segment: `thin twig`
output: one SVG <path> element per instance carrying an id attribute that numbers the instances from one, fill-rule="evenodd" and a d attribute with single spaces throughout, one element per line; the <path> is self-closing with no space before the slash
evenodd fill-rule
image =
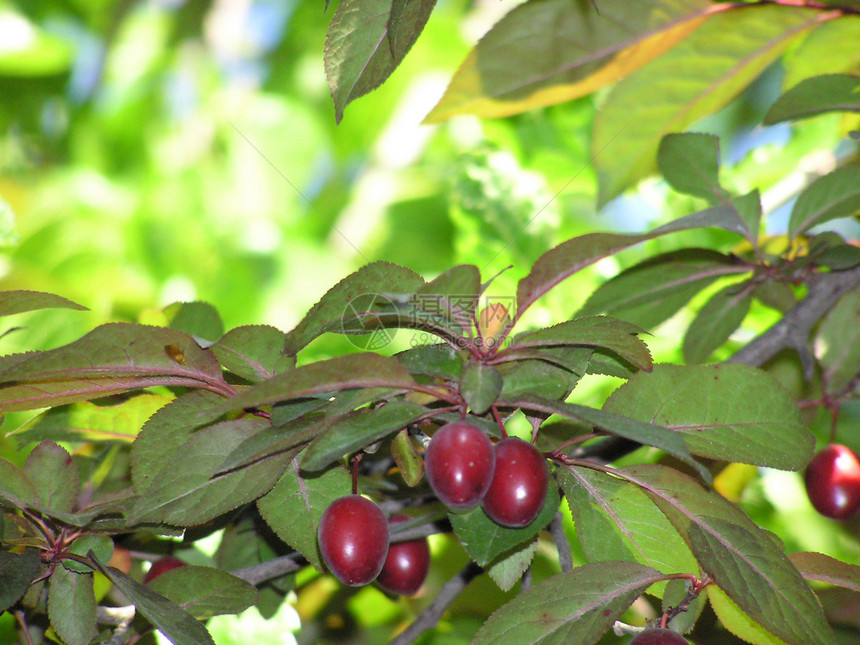
<path id="1" fill-rule="evenodd" d="M 558 552 L 559 562 L 563 572 L 568 572 L 573 570 L 573 564 L 569 542 L 563 528 L 563 518 L 560 510 L 554 517 L 549 526 L 549 529 L 556 546 Z"/>
<path id="2" fill-rule="evenodd" d="M 413 642 L 422 634 L 435 626 L 448 607 L 473 579 L 482 573 L 483 569 L 473 562 L 470 562 L 456 575 L 443 585 L 434 601 L 414 620 L 410 626 L 391 641 L 388 645 L 407 645 Z"/>

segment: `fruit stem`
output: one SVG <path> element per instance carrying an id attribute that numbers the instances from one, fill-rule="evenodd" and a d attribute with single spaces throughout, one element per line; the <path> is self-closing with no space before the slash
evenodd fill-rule
<path id="1" fill-rule="evenodd" d="M 492 404 L 491 409 L 495 419 L 500 428 L 501 434 L 503 439 L 508 438 L 508 435 L 504 423 L 498 410 L 496 406 Z"/>
<path id="2" fill-rule="evenodd" d="M 352 494 L 358 494 L 358 466 L 363 456 L 363 453 L 356 453 L 352 458 Z"/>

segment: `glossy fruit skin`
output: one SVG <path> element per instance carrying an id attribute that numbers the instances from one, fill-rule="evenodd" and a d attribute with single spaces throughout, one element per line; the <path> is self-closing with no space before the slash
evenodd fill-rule
<path id="1" fill-rule="evenodd" d="M 144 583 L 148 583 L 166 572 L 180 567 L 187 566 L 185 562 L 173 556 L 166 556 L 152 563 L 152 565 L 144 577 Z"/>
<path id="2" fill-rule="evenodd" d="M 680 635 L 668 629 L 661 628 L 645 630 L 640 633 L 632 640 L 630 645 L 688 645 L 688 641 Z"/>
<path id="3" fill-rule="evenodd" d="M 818 453 L 808 465 L 805 475 L 806 490 L 813 506 L 820 514 L 833 519 L 843 520 L 854 514 L 860 507 L 860 457 L 851 449 L 843 445 L 831 444 Z"/>
<path id="4" fill-rule="evenodd" d="M 388 592 L 400 595 L 411 596 L 416 594 L 426 578 L 430 563 L 430 551 L 426 537 L 413 540 L 391 543 L 383 567 L 376 580 L 377 584 Z M 388 519 L 391 524 L 407 521 L 413 518 L 401 515 L 395 515 Z"/>
<path id="5" fill-rule="evenodd" d="M 533 445 L 515 437 L 511 437 L 498 442 L 495 447 L 496 465 L 494 476 L 489 488 L 482 501 L 483 508 L 488 516 L 499 524 L 509 527 L 523 527 L 531 523 L 539 513 L 546 499 L 549 481 L 549 476 L 546 460 Z"/>
<path id="6" fill-rule="evenodd" d="M 425 454 L 425 470 L 428 481 L 436 496 L 448 507 L 455 510 L 465 510 L 473 507 L 480 503 L 490 485 L 495 467 L 495 455 L 492 443 L 482 430 L 465 422 L 453 422 L 443 426 L 433 435 Z"/>
<path id="7" fill-rule="evenodd" d="M 368 584 L 376 578 L 383 566 L 389 548 L 389 533 L 388 522 L 379 507 L 372 501 L 359 495 L 349 495 L 336 500 L 324 511 L 318 526 L 318 543 L 323 560 L 332 574 L 343 583 L 352 586 L 359 586 Z"/>

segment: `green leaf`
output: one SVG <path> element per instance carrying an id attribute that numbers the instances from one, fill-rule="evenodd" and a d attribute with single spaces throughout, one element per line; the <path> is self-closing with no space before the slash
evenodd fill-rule
<path id="1" fill-rule="evenodd" d="M 806 580 L 814 580 L 849 589 L 856 592 L 860 592 L 860 566 L 846 563 L 824 554 L 811 552 L 789 553 L 789 558 Z"/>
<path id="2" fill-rule="evenodd" d="M 602 312 L 623 318 L 648 329 L 653 328 L 673 315 L 700 291 L 722 277 L 749 272 L 749 268 L 738 263 L 734 257 L 706 249 L 685 249 L 658 255 L 625 270 L 596 289 L 581 308 L 577 315 L 591 315 Z"/>
<path id="3" fill-rule="evenodd" d="M 788 470 L 800 470 L 810 461 L 814 447 L 814 438 L 801 422 L 795 401 L 773 377 L 753 367 L 737 364 L 722 364 L 702 366 L 683 366 L 665 364 L 657 365 L 651 373 L 638 373 L 615 391 L 604 406 L 605 410 L 669 428 L 683 438 L 692 454 L 725 461 L 746 463 Z"/>
<path id="4" fill-rule="evenodd" d="M 791 120 L 797 120 L 831 111 L 845 111 L 856 112 L 860 111 L 860 76 L 843 74 L 829 74 L 806 79 L 795 86 L 779 98 L 764 116 L 763 123 L 769 125 Z"/>
<path id="5" fill-rule="evenodd" d="M 466 553 L 478 564 L 483 567 L 506 557 L 530 540 L 549 524 L 559 508 L 560 500 L 555 483 L 551 482 L 544 505 L 534 521 L 526 527 L 512 528 L 501 526 L 489 518 L 480 505 L 463 513 L 448 513 L 455 534 Z"/>
<path id="6" fill-rule="evenodd" d="M 552 576 L 517 596 L 492 614 L 479 630 L 471 645 L 483 645 L 499 643 L 575 643 L 579 645 L 591 645 L 597 642 L 612 625 L 649 586 L 664 579 L 661 573 L 631 562 L 605 562 L 577 567 L 571 571 Z"/>
<path id="7" fill-rule="evenodd" d="M 659 145 L 657 161 L 661 172 L 672 188 L 679 192 L 703 198 L 712 204 L 718 204 L 727 201 L 731 195 L 719 184 L 719 138 L 713 135 L 698 133 L 684 133 L 680 134 L 670 133 L 662 138 Z"/>
<path id="8" fill-rule="evenodd" d="M 256 499 L 270 490 L 282 473 L 291 455 L 278 454 L 233 471 L 216 475 L 216 471 L 236 447 L 249 437 L 269 426 L 268 421 L 255 417 L 246 417 L 219 423 L 197 430 L 174 454 L 163 457 L 158 462 L 160 467 L 148 486 L 140 491 L 128 518 L 128 523 L 164 523 L 176 526 L 192 526 L 206 522 L 224 513 Z"/>
<path id="9" fill-rule="evenodd" d="M 340 123 L 345 108 L 350 102 L 380 86 L 402 61 L 422 31 L 435 5 L 435 0 L 415 0 L 405 3 L 394 0 L 341 0 L 330 24 L 325 43 L 325 66 L 331 92 L 334 101 L 336 122 Z"/>
<path id="10" fill-rule="evenodd" d="M 214 642 L 204 626 L 183 609 L 146 586 L 141 584 L 115 568 L 106 566 L 96 560 L 99 569 L 136 608 L 145 618 L 175 645 L 214 645 Z"/>
<path id="11" fill-rule="evenodd" d="M 274 327 L 263 325 L 249 325 L 235 328 L 226 333 L 211 349 L 217 360 L 228 370 L 252 383 L 256 383 L 270 378 L 276 374 L 287 371 L 295 367 L 295 358 L 283 353 L 286 335 Z"/>
<path id="12" fill-rule="evenodd" d="M 408 429 L 404 428 L 393 437 L 391 444 L 391 454 L 403 479 L 407 486 L 414 487 L 418 485 L 422 481 L 425 469 L 423 459 L 409 435 Z"/>
<path id="13" fill-rule="evenodd" d="M 224 382 L 220 367 L 210 351 L 201 349 L 190 336 L 175 330 L 125 323 L 113 323 L 100 326 L 77 341 L 53 350 L 28 354 L 0 373 L 0 411 L 24 410 L 98 398 L 132 389 L 162 385 L 211 388 L 226 392 L 230 388 Z"/>
<path id="14" fill-rule="evenodd" d="M 498 368 L 503 378 L 503 386 L 500 394 L 501 398 L 514 399 L 526 394 L 533 394 L 549 399 L 561 400 L 566 398 L 586 371 L 593 349 L 586 347 L 554 347 L 535 350 L 509 350 L 508 358 L 517 358 L 511 362 L 499 363 Z"/>
<path id="15" fill-rule="evenodd" d="M 324 571 L 317 544 L 317 528 L 322 514 L 331 503 L 339 498 L 351 494 L 351 478 L 343 468 L 337 466 L 318 473 L 304 473 L 299 470 L 298 459 L 294 459 L 271 491 L 257 501 L 257 506 L 266 523 L 281 540 L 304 555 L 317 570 Z"/>
<path id="16" fill-rule="evenodd" d="M 705 481 L 710 481 L 711 477 L 707 469 L 693 459 L 683 439 L 670 430 L 650 422 L 644 422 L 631 416 L 623 416 L 615 411 L 606 409 L 600 410 L 580 405 L 542 399 L 535 396 L 524 396 L 510 403 L 514 406 L 548 414 L 557 414 L 578 422 L 594 426 L 608 433 L 646 445 L 652 446 L 660 449 L 692 466 L 702 477 Z"/>
<path id="17" fill-rule="evenodd" d="M 374 388 L 408 388 L 415 383 L 410 374 L 397 360 L 372 353 L 358 353 L 345 355 L 301 366 L 293 370 L 276 375 L 211 408 L 198 413 L 197 418 L 208 418 L 239 409 L 254 407 L 276 402 L 309 397 L 321 394 L 353 389 Z"/>
<path id="18" fill-rule="evenodd" d="M 860 326 L 857 322 L 860 311 L 860 293 L 856 289 L 845 294 L 826 315 L 818 327 L 814 342 L 815 354 L 823 368 L 822 377 L 832 392 L 838 391 L 850 384 L 857 374 L 857 367 L 860 362 Z"/>
<path id="19" fill-rule="evenodd" d="M 748 313 L 751 304 L 753 292 L 748 283 L 730 285 L 712 295 L 699 311 L 684 336 L 683 351 L 684 358 L 687 363 L 701 363 L 707 360 L 714 351 L 726 342 L 731 334 L 738 328 Z"/>
<path id="20" fill-rule="evenodd" d="M 155 579 L 148 585 L 151 589 L 173 602 L 199 620 L 203 620 L 215 615 L 240 613 L 257 602 L 258 595 L 255 587 L 245 581 L 217 568 L 198 566 L 182 566 L 166 572 Z"/>
<path id="21" fill-rule="evenodd" d="M 334 421 L 320 433 L 302 453 L 301 466 L 304 470 L 315 471 L 323 469 L 334 461 L 376 442 L 415 421 L 429 411 L 423 406 L 403 399 L 395 399 L 373 409 L 362 409 L 347 417 Z"/>
<path id="22" fill-rule="evenodd" d="M 814 28 L 798 46 L 794 48 L 784 57 L 785 71 L 782 88 L 791 88 L 805 79 L 823 74 L 830 74 L 855 70 L 860 66 L 860 50 L 850 44 L 860 41 L 860 19 L 845 14 L 838 19 L 826 21 Z"/>
<path id="23" fill-rule="evenodd" d="M 750 618 L 775 635 L 794 645 L 827 645 L 834 642 L 834 637 L 816 597 L 770 533 L 760 528 L 739 509 L 717 493 L 704 488 L 692 479 L 670 468 L 656 465 L 642 465 L 619 469 L 618 475 L 642 487 L 663 511 L 688 544 L 706 573 L 711 575 L 715 582 Z"/>
<path id="24" fill-rule="evenodd" d="M 502 389 L 503 381 L 502 376 L 496 368 L 490 365 L 468 362 L 462 372 L 459 385 L 461 394 L 468 405 L 472 414 L 479 416 L 485 414 L 496 401 Z"/>
<path id="25" fill-rule="evenodd" d="M 510 591 L 521 578 L 531 564 L 538 549 L 538 539 L 534 540 L 518 549 L 513 553 L 491 565 L 487 570 L 488 575 L 502 591 Z"/>
<path id="26" fill-rule="evenodd" d="M 48 589 L 48 613 L 51 625 L 66 645 L 88 645 L 98 633 L 96 618 L 96 603 L 92 573 L 82 574 L 72 572 L 58 565 L 51 574 Z"/>
<path id="27" fill-rule="evenodd" d="M 458 265 L 444 272 L 430 282 L 418 289 L 409 304 L 415 311 L 413 315 L 417 320 L 411 321 L 421 328 L 422 313 L 431 321 L 435 318 L 441 318 L 448 323 L 452 323 L 459 336 L 466 336 L 476 318 L 476 310 L 482 286 L 479 268 L 473 265 Z"/>
<path id="28" fill-rule="evenodd" d="M 46 440 L 55 441 L 83 441 L 97 443 L 131 443 L 146 421 L 160 408 L 173 399 L 165 396 L 149 394 L 143 394 L 114 405 L 97 405 L 90 402 L 82 402 L 49 409 L 10 434 L 22 448 L 30 444 Z"/>
<path id="29" fill-rule="evenodd" d="M 214 306 L 205 302 L 179 302 L 166 307 L 164 311 L 170 321 L 170 328 L 185 332 L 201 342 L 202 346 L 209 346 L 220 338 L 224 333 L 223 321 Z"/>
<path id="30" fill-rule="evenodd" d="M 652 368 L 651 354 L 646 345 L 637 335 L 646 331 L 631 323 L 602 316 L 591 316 L 578 318 L 536 331 L 519 334 L 514 340 L 510 350 L 515 352 L 519 347 L 549 347 L 561 345 L 586 346 L 599 348 L 615 354 L 639 369 L 648 370 Z"/>
<path id="31" fill-rule="evenodd" d="M 141 491 L 149 487 L 167 459 L 176 453 L 187 440 L 191 438 L 196 429 L 220 416 L 207 417 L 198 423 L 191 423 L 191 417 L 202 409 L 210 408 L 221 398 L 214 393 L 202 390 L 196 390 L 177 398 L 156 411 L 144 425 L 131 447 L 131 475 L 135 490 Z"/>
<path id="32" fill-rule="evenodd" d="M 580 467 L 566 467 L 559 470 L 559 483 L 568 499 L 577 530 L 577 534 L 586 556 L 591 563 L 617 560 L 634 561 L 665 573 L 689 573 L 698 571 L 697 561 L 677 531 L 651 499 L 637 486 L 604 473 Z"/>
<path id="33" fill-rule="evenodd" d="M 744 641 L 758 645 L 785 645 L 785 642 L 767 631 L 744 612 L 718 587 L 711 585 L 706 589 L 707 595 L 715 614 L 726 629 L 740 638 Z"/>
<path id="34" fill-rule="evenodd" d="M 91 550 L 102 561 L 109 561 L 114 551 L 114 544 L 112 539 L 107 535 L 91 533 L 87 533 L 74 540 L 68 549 L 68 553 L 86 557 Z M 93 568 L 71 559 L 64 559 L 62 565 L 70 571 L 77 573 L 93 573 Z"/>
<path id="35" fill-rule="evenodd" d="M 17 508 L 22 508 L 30 506 L 37 506 L 39 502 L 37 490 L 33 483 L 23 470 L 19 468 L 4 458 L 0 456 L 0 500 L 5 501 L 4 506 L 12 505 Z"/>
<path id="36" fill-rule="evenodd" d="M 592 142 L 599 185 L 599 204 L 603 205 L 655 169 L 658 147 L 663 136 L 672 132 L 680 132 L 698 120 L 722 108 L 757 77 L 803 34 L 821 21 L 823 12 L 814 9 L 769 5 L 737 5 L 721 12 L 714 12 L 699 28 L 669 51 L 630 74 L 615 86 L 597 114 Z"/>
<path id="37" fill-rule="evenodd" d="M 390 305 L 391 300 L 405 301 L 418 289 L 425 284 L 424 279 L 412 270 L 387 262 L 375 262 L 365 266 L 342 280 L 328 291 L 311 309 L 295 328 L 286 335 L 284 350 L 287 354 L 295 355 L 311 341 L 326 332 L 342 332 L 344 325 L 344 320 L 354 318 L 377 307 Z"/>
<path id="38" fill-rule="evenodd" d="M 44 441 L 31 451 L 24 465 L 24 472 L 34 485 L 43 507 L 52 511 L 71 512 L 76 504 L 80 488 L 79 476 L 77 466 L 68 452 L 58 444 L 48 441 Z"/>
<path id="39" fill-rule="evenodd" d="M 427 117 L 426 122 L 437 122 L 458 114 L 473 114 L 487 118 L 505 116 L 574 99 L 588 94 L 623 77 L 674 46 L 701 24 L 708 14 L 709 4 L 700 0 L 653 0 L 649 2 L 631 3 L 621 0 L 601 0 L 599 4 L 561 0 L 532 0 L 514 8 L 486 34 L 470 53 L 453 78 L 444 96 Z"/>
<path id="40" fill-rule="evenodd" d="M 421 345 L 399 353 L 394 356 L 403 366 L 407 370 L 414 375 L 419 374 L 458 382 L 466 359 L 466 353 L 454 349 L 447 344 L 441 344 Z"/>
<path id="41" fill-rule="evenodd" d="M 860 166 L 844 166 L 818 178 L 803 190 L 798 197 L 792 209 L 788 229 L 791 237 L 796 237 L 817 225 L 834 219 L 853 216 L 860 213 Z"/>
<path id="42" fill-rule="evenodd" d="M 26 549 L 21 553 L 14 553 L 0 548 L 0 613 L 9 609 L 24 595 L 31 583 L 38 575 L 42 567 L 39 551 L 35 549 Z"/>
<path id="43" fill-rule="evenodd" d="M 0 316 L 6 316 L 29 311 L 52 308 L 66 308 L 78 310 L 88 310 L 88 308 L 57 295 L 41 292 L 25 290 L 16 290 L 14 291 L 0 291 Z"/>

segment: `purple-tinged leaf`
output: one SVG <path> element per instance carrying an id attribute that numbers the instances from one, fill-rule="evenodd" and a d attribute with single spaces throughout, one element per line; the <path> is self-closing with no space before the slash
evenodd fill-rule
<path id="1" fill-rule="evenodd" d="M 387 262 L 375 262 L 365 266 L 342 280 L 328 291 L 311 309 L 295 328 L 286 335 L 284 351 L 293 356 L 314 339 L 326 332 L 344 332 L 359 333 L 356 324 L 366 318 L 371 319 L 365 326 L 364 333 L 369 333 L 374 311 L 389 306 L 392 301 L 404 302 L 426 283 L 424 279 L 412 270 Z"/>
<path id="2" fill-rule="evenodd" d="M 316 568 L 321 571 L 325 570 L 318 551 L 317 540 L 317 528 L 322 514 L 334 500 L 351 493 L 351 480 L 345 469 L 337 466 L 318 473 L 305 473 L 299 470 L 298 460 L 294 459 L 271 491 L 257 501 L 257 507 L 269 527 L 287 544 L 301 553 Z"/>
<path id="3" fill-rule="evenodd" d="M 683 344 L 683 353 L 685 361 L 689 364 L 705 362 L 716 349 L 723 345 L 744 320 L 751 305 L 753 291 L 751 283 L 729 285 L 711 296 L 698 312 L 685 334 Z"/>
<path id="4" fill-rule="evenodd" d="M 491 118 L 509 115 L 574 99 L 588 94 L 623 77 L 674 46 L 705 20 L 713 7 L 702 0 L 654 0 L 633 3 L 623 0 L 600 0 L 596 3 L 561 0 L 531 0 L 512 9 L 482 38 L 457 71 L 446 93 L 427 118 L 427 122 L 437 122 L 458 114 L 472 114 Z"/>
<path id="5" fill-rule="evenodd" d="M 674 432 L 659 425 L 635 419 L 631 416 L 623 416 L 612 411 L 596 409 L 580 405 L 543 399 L 529 394 L 512 401 L 504 401 L 505 405 L 546 414 L 557 414 L 580 423 L 591 425 L 610 434 L 660 449 L 692 466 L 707 483 L 712 479 L 709 471 L 692 457 L 683 439 Z"/>
<path id="6" fill-rule="evenodd" d="M 64 448 L 51 441 L 43 441 L 30 452 L 24 466 L 24 471 L 36 489 L 41 505 L 46 509 L 63 513 L 68 513 L 72 511 L 76 504 L 80 486 L 78 468 L 71 456 Z"/>
<path id="7" fill-rule="evenodd" d="M 72 572 L 60 566 L 55 568 L 49 579 L 48 594 L 48 613 L 52 627 L 66 645 L 89 645 L 98 633 L 96 617 L 96 601 L 94 591 L 94 578 L 92 573 L 81 574 Z"/>
<path id="8" fill-rule="evenodd" d="M 827 555 L 813 552 L 789 553 L 789 558 L 805 579 L 818 581 L 860 592 L 860 566 L 846 563 Z"/>
<path id="9" fill-rule="evenodd" d="M 398 0 L 341 0 L 330 24 L 325 43 L 325 66 L 331 92 L 334 101 L 336 122 L 342 121 L 344 108 L 352 101 L 380 86 L 402 61 L 422 31 L 435 5 L 435 0 L 412 0 L 405 2 Z"/>
<path id="10" fill-rule="evenodd" d="M 605 403 L 604 410 L 668 428 L 682 438 L 692 454 L 720 460 L 752 464 L 787 470 L 798 470 L 806 466 L 812 456 L 815 439 L 801 422 L 795 401 L 775 379 L 759 369 L 739 364 L 721 364 L 702 366 L 685 366 L 662 364 L 649 373 L 639 373 L 617 389 Z"/>
<path id="11" fill-rule="evenodd" d="M 838 218 L 850 217 L 860 212 L 860 166 L 849 165 L 837 169 L 816 179 L 801 192 L 794 204 L 790 217 L 788 230 L 791 237 L 796 237 L 817 225 Z M 860 92 L 857 99 L 860 101 Z"/>
<path id="12" fill-rule="evenodd" d="M 42 292 L 23 290 L 0 291 L 0 316 L 6 316 L 35 310 L 51 308 L 66 308 L 78 310 L 88 310 L 88 308 L 57 295 Z"/>
<path id="13" fill-rule="evenodd" d="M 762 120 L 765 125 L 771 125 L 785 121 L 802 119 L 831 111 L 860 112 L 860 76 L 844 74 L 829 74 L 806 79 L 790 89 L 774 103 Z"/>
<path id="14" fill-rule="evenodd" d="M 201 349 L 190 336 L 176 330 L 125 323 L 113 323 L 98 327 L 77 341 L 57 349 L 29 354 L 0 371 L 0 411 L 24 410 L 97 398 L 134 389 L 159 385 L 176 385 L 209 389 L 228 396 L 234 389 L 225 383 L 220 367 L 210 351 Z"/>
<path id="15" fill-rule="evenodd" d="M 829 645 L 835 638 L 813 593 L 772 535 L 759 527 L 737 507 L 715 492 L 704 488 L 693 479 L 673 469 L 656 465 L 640 465 L 617 470 L 619 476 L 641 487 L 657 504 L 684 538 L 704 570 L 727 595 L 746 613 L 764 628 L 792 645 Z"/>
<path id="16" fill-rule="evenodd" d="M 623 271 L 596 289 L 577 314 L 582 316 L 604 313 L 620 317 L 648 329 L 652 329 L 673 315 L 700 291 L 720 278 L 749 272 L 750 268 L 739 263 L 734 257 L 706 249 L 690 248 L 658 255 Z"/>
<path id="17" fill-rule="evenodd" d="M 700 133 L 669 133 L 662 138 L 658 151 L 658 164 L 661 172 L 666 180 L 676 191 L 702 198 L 713 204 L 725 203 L 731 195 L 719 185 L 719 140 L 717 136 Z"/>
<path id="18" fill-rule="evenodd" d="M 591 645 L 598 642 L 613 624 L 648 587 L 666 578 L 656 570 L 632 562 L 604 562 L 577 567 L 569 572 L 554 575 L 517 596 L 492 614 L 482 626 L 472 641 L 472 645 L 485 645 L 501 643 L 515 643 L 519 645 L 530 645 L 540 643 L 575 643 L 579 645 Z"/>
<path id="19" fill-rule="evenodd" d="M 38 505 L 39 501 L 37 490 L 33 483 L 23 470 L 4 458 L 0 456 L 0 503 L 4 506 L 10 505 L 14 508 L 22 508 Z"/>
<path id="20" fill-rule="evenodd" d="M 259 382 L 295 367 L 295 357 L 283 353 L 286 335 L 274 327 L 263 325 L 249 325 L 235 328 L 229 331 L 214 344 L 211 349 L 217 360 L 229 371 L 253 383 Z"/>
<path id="21" fill-rule="evenodd" d="M 628 322 L 600 316 L 578 318 L 536 331 L 521 333 L 515 339 L 509 350 L 514 351 L 522 347 L 550 347 L 562 345 L 595 347 L 611 352 L 637 368 L 649 371 L 653 365 L 650 352 L 644 342 L 636 334 L 645 334 L 644 330 Z"/>
<path id="22" fill-rule="evenodd" d="M 222 401 L 217 405 L 198 414 L 197 418 L 209 418 L 238 409 L 256 407 L 261 405 L 347 390 L 358 390 L 368 388 L 383 388 L 408 389 L 416 384 L 411 375 L 397 360 L 372 353 L 346 355 L 305 365 L 280 374 L 249 388 L 236 396 Z"/>
<path id="23" fill-rule="evenodd" d="M 136 581 L 117 569 L 102 564 L 98 559 L 94 558 L 99 569 L 136 608 L 138 612 L 175 645 L 215 645 L 203 624 L 183 609 L 146 586 Z"/>

